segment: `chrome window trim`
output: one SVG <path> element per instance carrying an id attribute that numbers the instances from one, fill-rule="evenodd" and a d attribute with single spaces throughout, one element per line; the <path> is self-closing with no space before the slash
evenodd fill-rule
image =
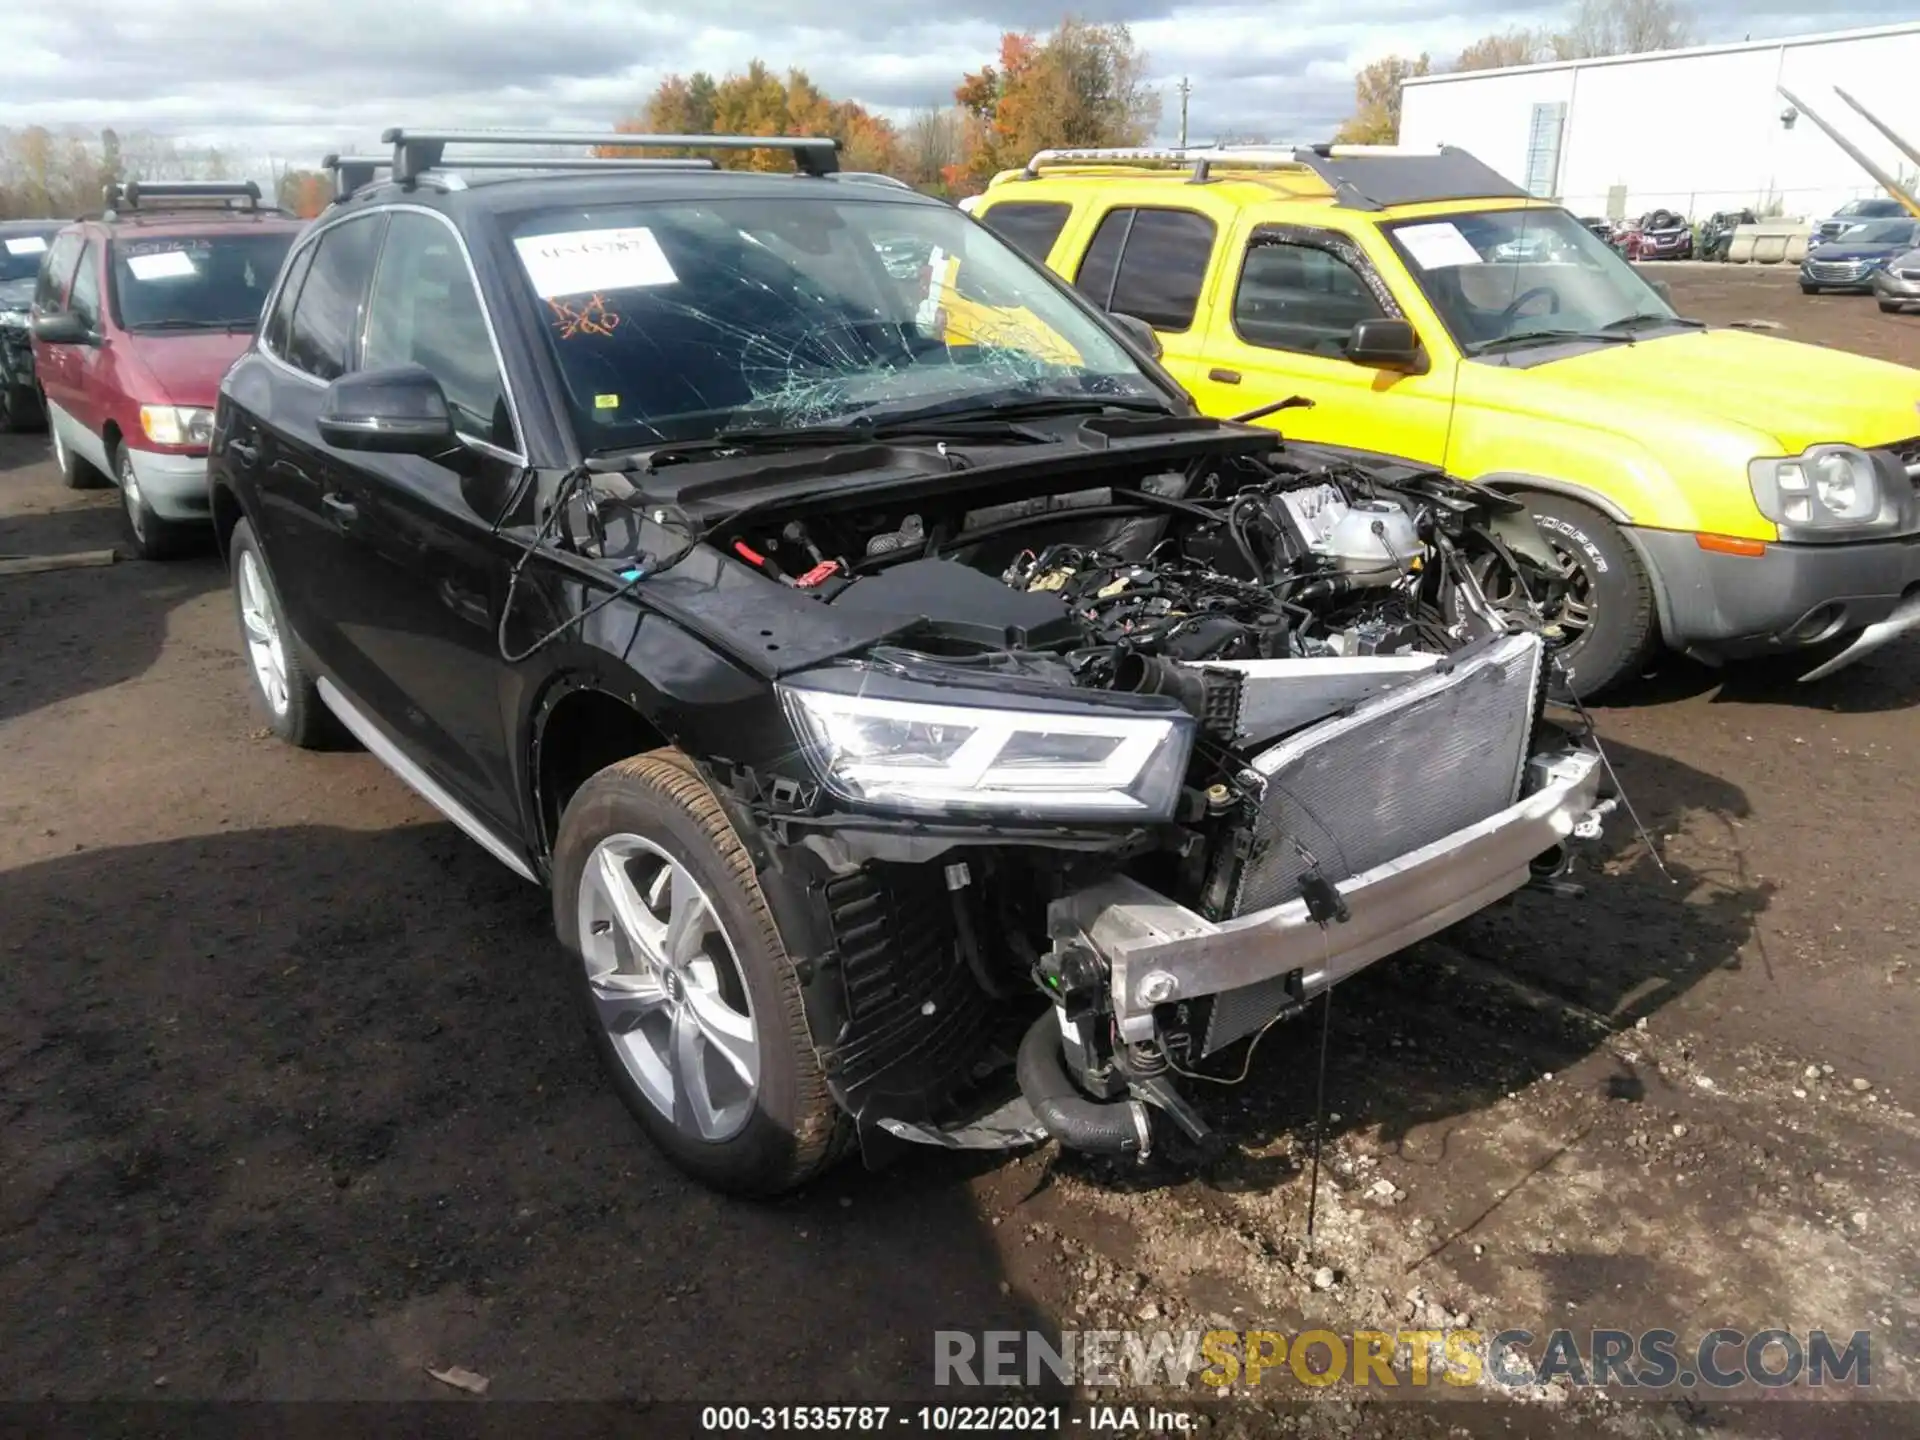
<path id="1" fill-rule="evenodd" d="M 480 308 L 515 432 L 524 447 L 526 433 L 494 321 L 469 248 L 458 227 L 445 214 L 426 206 L 397 202 L 367 207 L 315 227 L 288 256 L 263 314 L 270 315 L 279 298 L 280 289 L 298 253 L 308 246 L 317 246 L 332 229 L 383 214 L 406 212 L 429 216 L 447 228 L 453 237 L 467 269 L 477 303 Z M 525 467 L 529 462 L 527 455 L 472 437 L 461 435 L 456 438 L 470 448 Z M 285 372 L 323 390 L 329 382 L 298 369 L 268 349 L 264 342 L 264 326 L 256 352 Z M 380 253 L 369 281 L 368 298 L 369 308 L 381 266 L 385 262 L 387 237 L 383 235 Z M 364 340 L 365 314 L 353 344 L 356 371 Z"/>

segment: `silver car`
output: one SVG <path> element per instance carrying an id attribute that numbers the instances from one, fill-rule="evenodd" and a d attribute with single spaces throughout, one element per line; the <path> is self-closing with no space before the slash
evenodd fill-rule
<path id="1" fill-rule="evenodd" d="M 1909 306 L 1920 306 L 1920 247 L 1897 256 L 1873 276 L 1872 288 L 1881 310 L 1886 313 L 1897 313 Z"/>

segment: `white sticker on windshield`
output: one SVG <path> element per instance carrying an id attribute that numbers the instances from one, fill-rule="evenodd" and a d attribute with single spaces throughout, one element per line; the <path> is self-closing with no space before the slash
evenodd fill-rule
<path id="1" fill-rule="evenodd" d="M 43 253 L 47 248 L 47 241 L 42 236 L 26 236 L 5 240 L 5 248 L 9 254 L 18 256 Z"/>
<path id="2" fill-rule="evenodd" d="M 650 228 L 626 227 L 517 238 L 514 242 L 537 294 L 544 299 L 602 291 L 672 284 L 678 279 Z"/>
<path id="3" fill-rule="evenodd" d="M 1417 264 L 1427 270 L 1484 263 L 1481 256 L 1453 223 L 1438 222 L 1399 228 L 1394 233 Z"/>
<path id="4" fill-rule="evenodd" d="M 166 252 L 128 256 L 125 263 L 135 278 L 144 281 L 189 277 L 197 273 L 192 256 L 185 251 L 175 250 Z"/>

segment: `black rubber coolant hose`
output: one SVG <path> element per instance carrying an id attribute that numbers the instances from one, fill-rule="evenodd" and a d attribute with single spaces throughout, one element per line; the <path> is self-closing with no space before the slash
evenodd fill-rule
<path id="1" fill-rule="evenodd" d="M 1016 1066 L 1017 1083 L 1042 1127 L 1066 1148 L 1111 1155 L 1145 1154 L 1150 1134 L 1147 1107 L 1137 1100 L 1097 1101 L 1080 1094 L 1066 1074 L 1059 1027 L 1054 1009 L 1050 1007 L 1031 1027 L 1020 1045 Z"/>

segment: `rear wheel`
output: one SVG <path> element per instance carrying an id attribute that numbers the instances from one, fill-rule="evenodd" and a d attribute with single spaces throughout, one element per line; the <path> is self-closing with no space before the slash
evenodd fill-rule
<path id="1" fill-rule="evenodd" d="M 188 551 L 199 534 L 198 527 L 165 520 L 155 514 L 142 492 L 130 452 L 123 445 L 113 453 L 117 482 L 121 493 L 123 516 L 136 553 L 143 559 L 158 560 L 172 558 Z"/>
<path id="2" fill-rule="evenodd" d="M 332 748 L 342 740 L 342 728 L 319 695 L 317 685 L 302 660 L 284 618 L 285 613 L 249 522 L 241 519 L 229 538 L 229 557 L 233 593 L 255 701 L 266 711 L 272 730 L 280 739 L 305 749 Z"/>
<path id="3" fill-rule="evenodd" d="M 830 1095 L 806 1028 L 799 985 L 747 854 L 715 796 L 682 755 L 664 751 L 620 761 L 588 779 L 567 805 L 554 850 L 553 895 L 556 932 L 575 959 L 574 972 L 583 1017 L 611 1081 L 640 1125 L 677 1166 L 709 1186 L 736 1193 L 771 1195 L 798 1186 L 830 1165 L 844 1151 L 851 1129 Z"/>
<path id="4" fill-rule="evenodd" d="M 1553 652 L 1559 668 L 1553 683 L 1555 693 L 1592 697 L 1638 674 L 1660 639 L 1651 583 L 1633 547 L 1614 523 L 1590 507 L 1557 494 L 1521 494 L 1561 567 L 1566 586 L 1557 611 L 1549 617 L 1562 634 Z"/>

